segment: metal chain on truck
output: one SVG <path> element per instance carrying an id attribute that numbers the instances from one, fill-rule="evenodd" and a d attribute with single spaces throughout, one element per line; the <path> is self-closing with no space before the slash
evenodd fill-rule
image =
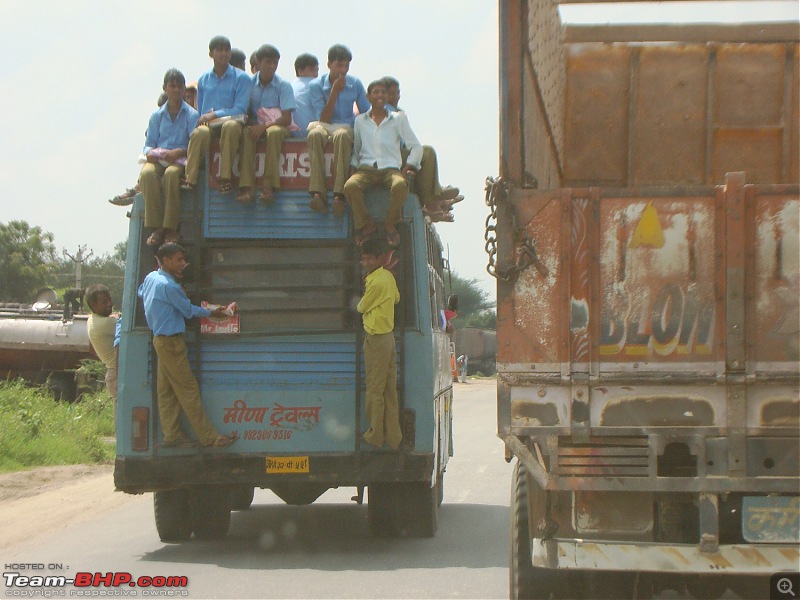
<path id="1" fill-rule="evenodd" d="M 547 268 L 539 259 L 533 239 L 528 235 L 525 227 L 519 225 L 516 210 L 512 203 L 508 201 L 508 185 L 502 177 L 486 177 L 485 202 L 491 211 L 485 222 L 485 249 L 489 257 L 487 268 L 487 272 L 494 277 L 505 282 L 514 283 L 522 271 L 533 265 L 542 276 L 546 276 L 550 273 Z M 502 202 L 507 213 L 510 217 L 512 230 L 514 235 L 515 245 L 518 249 L 515 264 L 505 269 L 497 269 L 497 241 L 498 207 Z"/>

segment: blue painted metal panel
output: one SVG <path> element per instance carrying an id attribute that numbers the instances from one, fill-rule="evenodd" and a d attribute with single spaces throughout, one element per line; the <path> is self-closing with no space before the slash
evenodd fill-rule
<path id="1" fill-rule="evenodd" d="M 273 203 L 267 204 L 257 201 L 251 204 L 242 204 L 235 201 L 233 193 L 221 194 L 218 190 L 210 189 L 206 195 L 205 209 L 206 213 L 204 235 L 209 238 L 264 239 L 344 239 L 348 237 L 350 228 L 350 218 L 349 213 L 342 217 L 336 217 L 332 213 L 322 214 L 316 213 L 308 206 L 309 196 L 307 192 L 297 191 L 277 191 Z"/>
<path id="2" fill-rule="evenodd" d="M 355 389 L 355 334 L 349 335 L 320 336 L 226 339 L 214 340 L 204 336 L 200 347 L 202 366 L 199 379 L 203 390 L 282 391 L 288 389 Z"/>

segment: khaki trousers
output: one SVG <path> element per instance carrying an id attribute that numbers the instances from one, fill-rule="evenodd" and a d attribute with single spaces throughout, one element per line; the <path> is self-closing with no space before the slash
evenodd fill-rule
<path id="1" fill-rule="evenodd" d="M 280 174 L 279 170 L 282 145 L 289 132 L 287 128 L 282 126 L 271 126 L 266 131 L 266 148 L 264 174 L 264 188 L 270 187 L 275 190 L 280 189 Z M 255 180 L 255 153 L 257 142 L 253 141 L 249 133 L 250 127 L 246 127 L 241 137 L 239 166 L 240 172 L 239 187 L 253 187 Z"/>
<path id="2" fill-rule="evenodd" d="M 158 357 L 157 388 L 159 414 L 164 435 L 164 441 L 168 443 L 177 441 L 186 437 L 180 426 L 179 419 L 181 408 L 186 415 L 199 441 L 205 445 L 213 443 L 219 434 L 208 418 L 203 408 L 198 384 L 191 370 L 184 335 L 176 336 L 155 336 L 152 341 Z"/>
<path id="3" fill-rule="evenodd" d="M 148 162 L 143 165 L 139 178 L 139 185 L 145 201 L 145 227 L 152 228 L 160 228 L 177 229 L 180 221 L 180 179 L 184 172 L 184 167 L 174 164 L 164 168 L 160 163 L 152 163 Z"/>
<path id="4" fill-rule="evenodd" d="M 330 138 L 333 142 L 334 194 L 343 194 L 344 186 L 349 174 L 353 140 L 353 129 L 345 127 L 330 133 L 323 127 L 318 126 L 312 129 L 307 135 L 307 143 L 310 159 L 310 177 L 309 192 L 318 192 L 324 196 L 327 192 L 325 172 L 324 148 Z"/>
<path id="5" fill-rule="evenodd" d="M 348 179 L 344 187 L 344 193 L 352 209 L 355 230 L 363 228 L 369 219 L 369 214 L 366 208 L 364 197 L 365 191 L 371 187 L 381 185 L 389 189 L 391 197 L 385 223 L 393 226 L 402 219 L 402 206 L 408 194 L 408 188 L 405 178 L 398 169 L 379 169 L 362 166 Z"/>
<path id="6" fill-rule="evenodd" d="M 221 156 L 220 163 L 220 179 L 230 180 L 232 176 L 232 166 L 234 159 L 238 152 L 243 128 L 240 123 L 233 121 L 227 121 L 221 126 L 220 143 Z M 196 186 L 200 167 L 208 151 L 211 137 L 211 129 L 205 125 L 200 125 L 191 133 L 187 153 L 186 180 Z"/>
<path id="7" fill-rule="evenodd" d="M 430 204 L 435 199 L 441 195 L 441 187 L 438 175 L 438 159 L 435 150 L 430 146 L 424 144 L 420 167 L 415 178 L 415 190 L 419 197 L 420 202 L 424 205 Z"/>
<path id="8" fill-rule="evenodd" d="M 370 426 L 363 436 L 364 441 L 380 448 L 384 443 L 397 450 L 402 440 L 402 435 L 399 422 L 399 412 L 396 385 L 396 354 L 394 334 L 390 332 L 385 334 L 366 335 L 363 348 L 366 377 L 366 413 Z"/>

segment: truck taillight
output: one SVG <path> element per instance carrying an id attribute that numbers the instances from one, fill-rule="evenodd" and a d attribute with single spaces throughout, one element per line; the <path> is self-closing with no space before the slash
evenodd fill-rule
<path id="1" fill-rule="evenodd" d="M 149 408 L 145 407 L 136 407 L 132 409 L 132 449 L 136 451 L 146 451 L 149 446 Z"/>

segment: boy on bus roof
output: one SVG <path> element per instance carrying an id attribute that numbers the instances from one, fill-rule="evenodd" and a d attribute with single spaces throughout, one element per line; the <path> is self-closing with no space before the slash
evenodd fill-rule
<path id="1" fill-rule="evenodd" d="M 442 187 L 439 181 L 438 172 L 438 158 L 433 146 L 423 145 L 420 166 L 415 181 L 415 189 L 426 214 L 434 221 L 453 221 L 453 216 L 451 210 L 453 205 L 463 200 L 459 188 L 449 185 Z M 387 94 L 386 110 L 391 112 L 403 110 L 399 107 L 400 93 L 400 85 L 398 80 L 391 76 L 385 76 L 383 79 L 386 84 Z M 404 151 L 404 158 L 408 152 Z"/>
<path id="2" fill-rule="evenodd" d="M 343 216 L 346 208 L 344 197 L 344 184 L 349 173 L 349 163 L 353 144 L 354 102 L 360 112 L 365 112 L 369 107 L 363 83 L 357 78 L 348 74 L 352 55 L 347 47 L 337 44 L 329 48 L 327 65 L 330 72 L 317 78 L 309 84 L 309 94 L 315 120 L 310 123 L 307 141 L 310 158 L 310 177 L 309 192 L 311 196 L 310 207 L 317 212 L 326 213 L 328 209 L 325 171 L 324 148 L 329 140 L 333 141 L 334 197 L 332 208 L 334 215 Z"/>
<path id="3" fill-rule="evenodd" d="M 184 75 L 176 69 L 170 69 L 165 73 L 163 87 L 167 97 L 167 102 L 152 114 L 149 121 L 143 153 L 146 159 L 139 176 L 139 184 L 145 203 L 144 227 L 153 229 L 146 243 L 151 246 L 159 246 L 166 241 L 176 242 L 180 239 L 177 231 L 180 221 L 180 181 L 184 171 L 190 136 L 197 123 L 198 113 L 184 101 L 185 85 Z"/>
<path id="4" fill-rule="evenodd" d="M 394 308 L 401 298 L 393 274 L 382 267 L 387 250 L 385 240 L 376 236 L 365 241 L 362 248 L 360 263 L 366 273 L 364 294 L 357 306 L 357 311 L 362 314 L 365 337 L 363 351 L 366 380 L 366 412 L 370 427 L 362 436 L 364 442 L 379 448 L 385 443 L 394 449 L 399 448 L 402 438 L 399 420 L 399 411 L 396 384 L 396 351 L 394 335 Z"/>
<path id="5" fill-rule="evenodd" d="M 296 78 L 292 83 L 293 90 L 297 107 L 294 113 L 293 118 L 299 129 L 291 133 L 295 137 L 306 137 L 308 125 L 316 118 L 310 101 L 309 90 L 310 83 L 319 76 L 319 61 L 313 54 L 303 53 L 297 56 L 294 65 Z"/>
<path id="6" fill-rule="evenodd" d="M 230 64 L 236 68 L 242 71 L 246 71 L 246 67 L 247 57 L 244 51 L 240 49 L 236 48 L 231 48 Z"/>
<path id="7" fill-rule="evenodd" d="M 289 134 L 296 103 L 291 83 L 275 74 L 281 57 L 278 49 L 271 45 L 265 43 L 257 51 L 256 57 L 260 70 L 254 75 L 248 110 L 248 124 L 242 137 L 240 149 L 240 188 L 235 200 L 245 203 L 253 202 L 253 187 L 255 179 L 255 150 L 257 142 L 263 135 L 266 139 L 265 169 L 263 187 L 260 195 L 260 200 L 268 203 L 274 201 L 274 191 L 280 189 L 279 164 L 283 142 Z"/>
<path id="8" fill-rule="evenodd" d="M 352 210 L 357 244 L 369 236 L 377 229 L 366 208 L 364 194 L 367 189 L 380 184 L 389 189 L 391 196 L 388 210 L 384 223 L 384 231 L 390 246 L 398 246 L 401 238 L 395 226 L 402 218 L 402 206 L 408 194 L 406 176 L 411 175 L 418 169 L 422 153 L 421 145 L 409 124 L 406 114 L 402 111 L 389 113 L 386 109 L 386 87 L 383 79 L 369 83 L 368 96 L 372 108 L 355 119 L 352 165 L 356 172 L 345 183 L 344 192 Z M 404 145 L 410 152 L 404 166 L 401 151 Z"/>
<path id="9" fill-rule="evenodd" d="M 200 114 L 196 128 L 193 132 L 189 142 L 185 181 L 182 186 L 186 189 L 193 189 L 197 183 L 200 165 L 207 153 L 211 137 L 209 124 L 216 119 L 224 117 L 242 116 L 246 115 L 252 81 L 248 75 L 230 64 L 231 50 L 230 40 L 224 36 L 214 36 L 209 43 L 209 55 L 213 61 L 213 68 L 202 75 L 198 81 L 197 98 L 197 109 Z M 224 193 L 232 190 L 231 178 L 233 161 L 238 151 L 242 130 L 242 124 L 232 119 L 223 123 L 220 138 L 220 191 Z"/>

